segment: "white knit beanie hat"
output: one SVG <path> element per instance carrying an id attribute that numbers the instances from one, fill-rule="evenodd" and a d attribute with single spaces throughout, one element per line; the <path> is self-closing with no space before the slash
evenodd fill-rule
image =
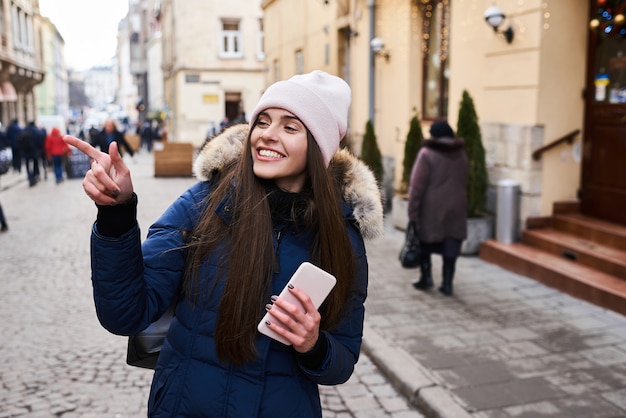
<path id="1" fill-rule="evenodd" d="M 269 108 L 278 108 L 286 110 L 298 117 L 312 134 L 320 148 L 326 167 L 339 147 L 339 143 L 346 133 L 349 107 L 351 103 L 351 89 L 343 79 L 318 70 L 306 74 L 296 75 L 285 81 L 280 81 L 270 85 L 262 96 L 250 117 L 250 127 L 254 124 L 260 112 Z"/>

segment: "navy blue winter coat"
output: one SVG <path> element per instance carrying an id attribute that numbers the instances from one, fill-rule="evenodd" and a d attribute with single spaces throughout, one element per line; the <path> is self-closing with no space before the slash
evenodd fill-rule
<path id="1" fill-rule="evenodd" d="M 382 208 L 374 177 L 362 163 L 347 153 L 341 151 L 335 156 L 345 168 L 344 209 L 345 223 L 355 256 L 356 266 L 355 285 L 344 311 L 344 318 L 332 332 L 325 331 L 328 343 L 327 356 L 317 370 L 306 369 L 298 360 L 294 350 L 261 334 L 257 334 L 258 357 L 238 368 L 222 362 L 216 356 L 214 336 L 218 303 L 223 288 L 218 285 L 210 303 L 194 306 L 184 299 L 179 302 L 155 371 L 148 403 L 149 417 L 321 417 L 318 384 L 333 385 L 345 382 L 351 375 L 360 351 L 368 275 L 368 268 L 363 238 L 374 237 L 382 233 Z M 192 228 L 201 213 L 203 200 L 211 188 L 210 176 L 231 156 L 237 156 L 247 129 L 233 126 L 204 147 L 194 166 L 199 182 L 182 194 L 150 228 L 147 239 L 141 244 L 138 226 L 115 240 L 99 235 L 95 225 L 92 234 L 92 277 L 96 310 L 102 325 L 111 332 L 122 335 L 135 335 L 166 310 L 175 294 L 184 269 L 185 253 L 181 231 Z M 288 225 L 276 225 L 276 230 L 281 230 L 280 243 L 274 233 L 274 245 L 280 259 L 280 270 L 274 274 L 272 292 L 277 295 L 301 263 L 310 260 L 311 237 L 305 232 L 297 232 Z M 218 249 L 205 263 L 202 274 L 208 281 L 213 280 L 216 267 L 224 253 Z M 223 220 L 229 221 L 228 202 L 226 198 L 217 209 Z"/>

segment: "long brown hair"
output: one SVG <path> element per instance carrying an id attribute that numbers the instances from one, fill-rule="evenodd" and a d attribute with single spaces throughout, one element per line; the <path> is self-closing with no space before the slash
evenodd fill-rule
<path id="1" fill-rule="evenodd" d="M 205 209 L 192 233 L 195 238 L 189 245 L 183 288 L 184 295 L 197 304 L 200 297 L 212 291 L 218 280 L 225 280 L 220 302 L 215 335 L 217 354 L 222 361 L 228 360 L 237 365 L 254 358 L 257 353 L 255 344 L 256 326 L 264 312 L 264 306 L 268 302 L 274 262 L 273 227 L 270 209 L 264 184 L 253 172 L 253 162 L 250 149 L 250 137 L 256 121 L 245 141 L 243 155 L 235 162 L 225 167 L 216 179 Z M 337 283 L 324 305 L 321 329 L 332 329 L 339 321 L 353 283 L 355 271 L 354 256 L 342 214 L 341 183 L 324 163 L 320 149 L 307 129 L 307 163 L 308 179 L 305 194 L 310 196 L 305 223 L 312 233 L 311 261 L 334 275 L 337 279 Z M 203 283 L 200 273 L 203 264 L 214 251 L 225 251 L 220 266 L 221 276 L 213 278 L 212 284 Z M 216 209 L 227 195 L 233 206 L 228 209 L 233 218 L 228 226 L 216 213 Z"/>

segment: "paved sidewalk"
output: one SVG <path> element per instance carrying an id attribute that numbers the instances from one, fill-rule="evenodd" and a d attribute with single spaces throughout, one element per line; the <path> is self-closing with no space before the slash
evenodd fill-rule
<path id="1" fill-rule="evenodd" d="M 367 304 L 364 351 L 412 402 L 432 416 L 456 418 L 465 417 L 626 417 L 626 317 L 570 297 L 534 281 L 473 257 L 459 257 L 454 284 L 454 297 L 445 297 L 436 290 L 441 280 L 441 257 L 433 255 L 434 288 L 426 292 L 416 291 L 410 283 L 418 277 L 419 270 L 402 269 L 397 258 L 405 234 L 392 227 L 387 218 L 385 236 L 367 244 L 370 267 L 370 284 Z"/>

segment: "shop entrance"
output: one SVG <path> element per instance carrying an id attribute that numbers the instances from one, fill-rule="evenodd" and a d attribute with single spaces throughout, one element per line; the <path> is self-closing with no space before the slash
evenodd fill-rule
<path id="1" fill-rule="evenodd" d="M 585 137 L 583 143 L 581 195 L 581 211 L 591 216 L 626 225 L 626 25 L 622 19 L 614 16 L 626 13 L 626 0 L 613 1 L 591 0 L 590 19 L 595 26 L 593 19 L 597 19 L 597 29 L 589 31 L 589 41 L 585 120 Z"/>

